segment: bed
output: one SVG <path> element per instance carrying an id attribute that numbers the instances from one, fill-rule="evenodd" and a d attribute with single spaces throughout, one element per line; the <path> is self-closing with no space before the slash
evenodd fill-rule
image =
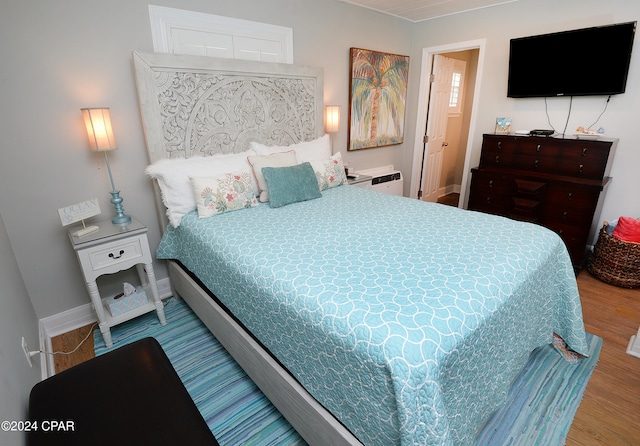
<path id="1" fill-rule="evenodd" d="M 146 170 L 155 180 L 160 218 L 165 231 L 156 255 L 168 261 L 172 285 L 305 440 L 311 444 L 422 445 L 470 445 L 484 422 L 505 400 L 509 386 L 536 347 L 550 343 L 555 332 L 577 353 L 587 354 L 579 296 L 569 256 L 561 239 L 555 233 L 536 225 L 380 193 L 348 185 L 340 177 L 340 153 L 328 153 L 322 131 L 322 70 L 307 67 L 135 52 L 134 57 L 141 108 L 151 166 Z M 206 209 L 195 188 L 210 185 L 201 175 L 213 171 L 242 188 L 242 203 Z M 189 177 L 187 189 L 175 194 L 175 178 Z M 289 160 L 257 170 L 270 157 Z M 303 193 L 312 174 L 318 190 Z M 240 178 L 249 159 L 249 176 Z"/>

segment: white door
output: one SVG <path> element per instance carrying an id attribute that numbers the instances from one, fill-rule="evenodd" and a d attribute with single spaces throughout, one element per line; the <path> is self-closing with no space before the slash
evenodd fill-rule
<path id="1" fill-rule="evenodd" d="M 437 202 L 443 161 L 443 151 L 447 145 L 446 134 L 453 63 L 452 59 L 436 54 L 433 63 L 427 123 L 426 128 L 427 143 L 425 153 L 423 169 L 424 175 L 422 201 Z"/>

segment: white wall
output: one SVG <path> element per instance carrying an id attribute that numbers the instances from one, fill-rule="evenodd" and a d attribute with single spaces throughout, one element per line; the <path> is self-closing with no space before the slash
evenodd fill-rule
<path id="1" fill-rule="evenodd" d="M 152 51 L 147 0 L 70 0 L 63 2 L 0 0 L 0 53 L 4 58 L 0 76 L 0 212 L 5 222 L 0 227 L 0 419 L 22 419 L 29 389 L 39 376 L 39 369 L 28 369 L 20 347 L 20 336 L 25 336 L 30 346 L 37 347 L 37 320 L 88 303 L 77 261 L 55 211 L 62 206 L 98 196 L 105 217 L 111 217 L 108 180 L 101 156 L 89 153 L 79 108 L 89 106 L 110 106 L 120 149 L 110 157 L 117 187 L 121 188 L 125 210 L 149 226 L 151 247 L 157 246 L 160 236 L 150 183 L 142 173 L 147 163 L 131 62 L 131 50 Z M 334 143 L 356 170 L 392 163 L 403 170 L 407 183 L 410 179 L 422 48 L 486 38 L 486 55 L 483 68 L 473 149 L 474 164 L 478 161 L 482 132 L 492 132 L 496 116 L 512 116 L 514 128 L 548 127 L 541 99 L 514 100 L 506 98 L 508 43 L 513 37 L 634 20 L 640 16 L 640 4 L 627 0 L 527 0 L 415 24 L 331 0 L 162 0 L 154 4 L 294 27 L 294 62 L 325 68 L 325 103 L 343 106 L 341 129 Z M 399 146 L 346 153 L 349 50 L 350 46 L 411 55 L 405 143 Z M 636 127 L 640 109 L 640 47 L 636 46 L 626 94 L 614 97 L 600 123 L 609 136 L 620 139 L 602 217 L 610 220 L 622 215 L 640 216 L 639 133 Z M 604 106 L 604 98 L 576 98 L 568 130 L 593 122 Z M 568 107 L 567 98 L 548 101 L 553 126 L 562 128 Z M 0 433 L 0 444 L 21 444 L 23 439 Z M 592 57 L 596 64 L 599 59 L 586 48 L 580 55 L 552 55 L 548 57 Z M 163 263 L 156 264 L 157 279 L 167 277 Z M 120 281 L 107 277 L 103 281 L 107 287 L 119 286 Z"/>
<path id="2" fill-rule="evenodd" d="M 0 109 L 0 207 L 19 268 L 39 319 L 88 303 L 88 299 L 77 261 L 55 211 L 60 207 L 98 196 L 104 217 L 110 217 L 109 186 L 103 158 L 88 151 L 79 108 L 89 106 L 110 106 L 120 149 L 110 156 L 116 184 L 122 192 L 125 210 L 149 226 L 151 247 L 156 247 L 160 237 L 150 182 L 142 174 L 147 162 L 131 61 L 131 50 L 152 51 L 147 0 L 70 0 L 63 2 L 39 2 L 16 0 L 0 1 L 0 52 L 3 56 L 3 68 L 0 72 L 0 91 L 3 103 Z M 512 116 L 514 128 L 548 127 L 541 99 L 513 100 L 506 97 L 508 43 L 512 37 L 632 20 L 640 16 L 640 5 L 627 0 L 563 0 L 526 0 L 415 24 L 333 0 L 161 0 L 153 4 L 288 26 L 294 28 L 294 57 L 297 64 L 321 66 L 325 72 L 325 103 L 343 106 L 341 129 L 334 142 L 355 170 L 390 164 L 402 169 L 408 183 L 411 179 L 416 112 L 422 48 L 486 38 L 487 42 L 479 97 L 472 165 L 478 161 L 482 132 L 492 132 L 496 116 Z M 411 55 L 404 145 L 346 153 L 350 46 Z M 640 201 L 635 195 L 640 188 L 640 151 L 636 147 L 635 117 L 640 115 L 638 75 L 640 58 L 636 47 L 626 94 L 614 97 L 600 123 L 610 136 L 621 138 L 612 172 L 613 178 L 603 210 L 603 219 L 613 219 L 621 215 L 640 216 Z M 604 98 L 576 98 L 569 129 L 592 122 L 604 107 Z M 550 115 L 555 126 L 562 128 L 568 106 L 567 99 L 549 100 Z M 120 286 L 121 280 L 106 276 L 99 282 L 111 289 Z M 164 265 L 156 262 L 157 279 L 167 277 Z M 598 57 L 585 48 L 580 57 Z"/>
<path id="3" fill-rule="evenodd" d="M 28 295 L 12 250 L 2 217 L 0 214 L 0 284 L 0 352 L 0 421 L 22 421 L 26 419 L 28 396 L 31 388 L 40 378 L 40 358 L 34 358 L 34 367 L 30 368 L 21 347 L 21 337 L 25 338 L 30 350 L 39 350 L 39 342 L 36 316 Z M 6 432 L 0 428 L 0 443 L 4 446 L 24 445 L 23 433 L 18 432 Z"/>
<path id="4" fill-rule="evenodd" d="M 116 185 L 121 191 L 125 211 L 149 226 L 152 249 L 158 244 L 160 235 L 150 181 L 142 174 L 147 161 L 131 60 L 131 50 L 153 51 L 147 0 L 72 0 L 61 2 L 2 0 L 0 4 L 0 52 L 3 56 L 3 67 L 0 71 L 0 154 L 0 206 L 21 272 L 38 317 L 43 318 L 89 302 L 75 255 L 57 216 L 57 208 L 95 197 L 99 198 L 103 217 L 111 218 L 113 206 L 108 201 L 110 188 L 103 157 L 89 152 L 79 108 L 90 106 L 110 106 L 119 151 L 111 152 L 110 159 Z M 401 163 L 403 148 L 398 146 L 346 154 L 349 48 L 356 47 L 406 54 L 411 51 L 411 26 L 407 22 L 332 0 L 163 0 L 153 4 L 293 27 L 294 33 L 294 59 L 297 64 L 321 66 L 325 72 L 325 102 L 342 106 L 341 132 L 335 138 L 336 150 L 340 149 L 349 163 L 357 169 Z M 122 280 L 107 276 L 98 281 L 108 289 L 121 286 Z M 167 275 L 164 263 L 156 262 L 156 277 L 161 280 Z"/>
<path id="5" fill-rule="evenodd" d="M 479 102 L 477 106 L 478 117 L 474 128 L 476 137 L 473 143 L 472 167 L 476 166 L 479 159 L 482 133 L 494 132 L 496 116 L 510 116 L 513 120 L 512 129 L 549 128 L 543 99 L 511 99 L 506 97 L 509 42 L 510 38 L 637 20 L 640 16 L 640 3 L 626 0 L 609 0 L 605 2 L 596 0 L 520 0 L 512 3 L 420 23 L 414 29 L 412 60 L 417 62 L 423 48 L 486 38 L 486 52 L 481 79 Z M 613 179 L 607 191 L 601 216 L 603 220 L 612 220 L 622 215 L 640 217 L 640 176 L 637 171 L 640 164 L 640 135 L 637 130 L 640 113 L 640 44 L 637 32 L 626 93 L 612 97 L 607 110 L 596 127 L 604 127 L 607 137 L 620 138 L 611 173 Z M 587 126 L 594 122 L 605 106 L 606 97 L 575 97 L 566 133 L 572 133 L 579 126 Z M 553 98 L 548 101 L 549 113 L 553 127 L 560 131 L 564 128 L 569 108 L 569 98 Z M 538 57 L 590 57 L 598 64 L 598 55 L 591 53 L 589 48 L 584 48 L 577 54 L 552 54 Z M 413 63 L 412 68 L 413 79 L 419 77 L 419 64 Z M 410 104 L 409 116 L 415 115 L 416 105 Z M 411 133 L 415 133 L 415 123 L 407 123 Z M 404 166 L 406 171 L 410 166 L 410 159 Z"/>

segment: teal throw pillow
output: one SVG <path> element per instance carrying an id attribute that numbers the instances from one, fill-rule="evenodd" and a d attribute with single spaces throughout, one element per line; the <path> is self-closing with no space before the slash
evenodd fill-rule
<path id="1" fill-rule="evenodd" d="M 320 191 L 314 169 L 308 161 L 299 165 L 284 167 L 265 167 L 261 169 L 266 183 L 269 199 L 269 203 L 272 208 L 281 207 L 292 203 L 310 200 L 323 196 Z"/>

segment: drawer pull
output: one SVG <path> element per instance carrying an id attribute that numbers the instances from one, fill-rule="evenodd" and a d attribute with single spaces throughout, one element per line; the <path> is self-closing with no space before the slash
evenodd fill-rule
<path id="1" fill-rule="evenodd" d="M 542 151 L 541 150 L 541 146 L 542 145 L 538 144 L 536 150 L 538 152 Z"/>
<path id="2" fill-rule="evenodd" d="M 562 217 L 563 220 L 566 220 L 567 218 L 567 211 L 564 211 Z"/>
<path id="3" fill-rule="evenodd" d="M 535 160 L 534 163 L 534 167 L 537 169 L 539 166 L 539 160 Z"/>
<path id="4" fill-rule="evenodd" d="M 502 142 L 500 141 L 497 142 L 497 146 L 500 150 L 502 147 Z"/>
<path id="5" fill-rule="evenodd" d="M 500 162 L 500 157 L 498 156 L 495 157 L 495 161 L 498 165 Z"/>
<path id="6" fill-rule="evenodd" d="M 124 250 L 120 250 L 118 255 L 114 255 L 114 253 L 109 253 L 108 257 L 115 259 L 117 259 L 121 258 L 125 251 Z"/>
<path id="7" fill-rule="evenodd" d="M 570 191 L 567 196 L 567 201 L 571 201 L 572 199 L 572 194 Z"/>
<path id="8" fill-rule="evenodd" d="M 585 165 L 581 164 L 579 166 L 579 173 L 583 173 L 583 170 L 584 166 Z"/>
<path id="9" fill-rule="evenodd" d="M 494 182 L 493 180 L 489 180 L 489 187 L 492 188 L 493 186 L 493 182 Z"/>
<path id="10" fill-rule="evenodd" d="M 582 151 L 582 156 L 586 156 L 587 150 L 587 148 L 583 148 Z"/>
<path id="11" fill-rule="evenodd" d="M 486 202 L 487 204 L 491 204 L 491 197 L 487 197 Z"/>

